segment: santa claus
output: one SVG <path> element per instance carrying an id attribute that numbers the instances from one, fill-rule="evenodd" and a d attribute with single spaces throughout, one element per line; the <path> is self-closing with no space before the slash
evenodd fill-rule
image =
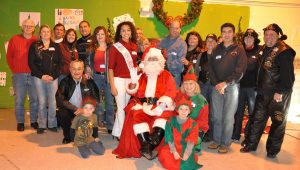
<path id="1" fill-rule="evenodd" d="M 113 153 L 117 154 L 120 157 L 138 157 L 141 155 L 150 160 L 155 158 L 158 154 L 154 150 L 161 142 L 164 136 L 164 131 L 166 122 L 171 115 L 173 115 L 174 106 L 173 101 L 176 95 L 176 85 L 175 81 L 170 73 L 164 69 L 166 60 L 159 49 L 151 47 L 146 49 L 142 58 L 142 63 L 143 73 L 140 75 L 132 76 L 132 83 L 128 85 L 127 92 L 133 96 L 128 105 L 125 109 L 126 113 L 126 117 L 124 127 L 118 148 Z M 138 148 L 138 153 L 135 152 Z M 135 75 L 132 72 L 131 75 Z"/>

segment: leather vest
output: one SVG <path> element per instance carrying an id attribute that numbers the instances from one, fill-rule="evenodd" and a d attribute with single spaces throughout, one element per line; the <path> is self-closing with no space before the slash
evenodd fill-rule
<path id="1" fill-rule="evenodd" d="M 279 41 L 273 46 L 274 47 L 268 48 L 264 45 L 259 52 L 258 58 L 260 59 L 260 63 L 258 71 L 257 82 L 257 84 L 259 89 L 273 90 L 279 85 L 280 79 L 280 67 L 276 61 L 275 63 L 276 58 L 283 52 L 287 50 L 294 50 L 283 41 Z"/>

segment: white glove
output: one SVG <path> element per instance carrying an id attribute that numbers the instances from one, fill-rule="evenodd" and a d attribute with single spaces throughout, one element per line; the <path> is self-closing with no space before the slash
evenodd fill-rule
<path id="1" fill-rule="evenodd" d="M 164 103 L 162 103 L 155 108 L 156 109 L 151 110 L 155 116 L 161 116 L 161 115 L 166 108 L 166 104 Z"/>
<path id="2" fill-rule="evenodd" d="M 133 68 L 129 70 L 130 72 L 131 82 L 132 84 L 136 84 L 141 76 L 141 74 L 138 75 L 137 72 L 137 67 Z"/>

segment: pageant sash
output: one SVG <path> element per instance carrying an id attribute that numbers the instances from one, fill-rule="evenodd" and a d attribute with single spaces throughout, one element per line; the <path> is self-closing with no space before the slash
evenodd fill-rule
<path id="1" fill-rule="evenodd" d="M 121 53 L 125 60 L 127 66 L 129 70 L 129 71 L 133 69 L 134 69 L 134 65 L 132 59 L 132 58 L 129 51 L 119 42 L 118 42 L 114 44 L 113 44 L 120 53 Z"/>

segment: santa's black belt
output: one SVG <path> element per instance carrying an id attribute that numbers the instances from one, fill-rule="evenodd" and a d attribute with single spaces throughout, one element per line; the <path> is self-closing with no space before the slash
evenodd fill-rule
<path id="1" fill-rule="evenodd" d="M 156 104 L 156 103 L 158 100 L 158 98 L 154 97 L 155 98 L 151 97 L 146 97 L 144 98 L 139 98 L 140 102 L 144 103 L 145 102 L 148 104 L 152 104 L 150 105 Z"/>

